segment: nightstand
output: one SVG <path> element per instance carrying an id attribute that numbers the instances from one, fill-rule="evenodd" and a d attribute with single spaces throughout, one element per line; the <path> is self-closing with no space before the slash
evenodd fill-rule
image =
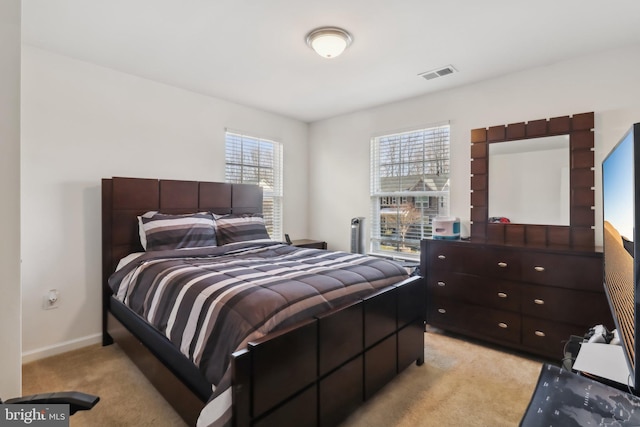
<path id="1" fill-rule="evenodd" d="M 298 247 L 308 248 L 323 249 L 327 250 L 327 243 L 323 241 L 307 239 L 301 239 L 297 240 L 292 240 L 291 245 Z"/>

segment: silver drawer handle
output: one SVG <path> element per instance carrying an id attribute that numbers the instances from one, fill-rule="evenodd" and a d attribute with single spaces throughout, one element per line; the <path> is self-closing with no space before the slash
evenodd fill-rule
<path id="1" fill-rule="evenodd" d="M 498 325 L 499 327 L 504 329 L 508 328 L 508 325 L 506 323 L 500 322 Z"/>
<path id="2" fill-rule="evenodd" d="M 438 286 L 442 287 L 446 286 L 446 283 L 442 281 L 438 281 L 437 284 Z"/>
<path id="3" fill-rule="evenodd" d="M 497 265 L 502 268 L 506 268 L 508 264 L 504 262 L 498 262 L 498 264 Z"/>
<path id="4" fill-rule="evenodd" d="M 540 337 L 544 337 L 547 335 L 544 332 L 536 330 L 535 332 L 534 332 L 536 336 Z"/>
<path id="5" fill-rule="evenodd" d="M 507 298 L 508 295 L 506 293 L 502 292 L 498 292 L 498 297 L 503 298 Z"/>
<path id="6" fill-rule="evenodd" d="M 438 255 L 438 259 L 439 259 L 443 260 L 441 259 L 446 259 L 446 256 L 444 255 Z"/>
<path id="7" fill-rule="evenodd" d="M 437 310 L 439 313 L 444 314 L 446 313 L 446 310 L 441 308 Z"/>
<path id="8" fill-rule="evenodd" d="M 539 305 L 543 305 L 545 304 L 544 300 L 540 299 L 535 299 L 533 300 L 535 304 Z"/>
<path id="9" fill-rule="evenodd" d="M 535 266 L 534 269 L 535 271 L 540 272 L 544 272 L 545 270 L 545 268 L 541 266 Z"/>

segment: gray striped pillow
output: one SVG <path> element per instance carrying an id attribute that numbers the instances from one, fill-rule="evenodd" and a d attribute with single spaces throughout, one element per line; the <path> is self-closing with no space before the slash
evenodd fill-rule
<path id="1" fill-rule="evenodd" d="M 141 244 L 144 250 L 146 251 L 147 247 L 146 235 L 142 221 L 142 217 L 148 218 L 152 218 L 154 214 L 155 215 L 158 214 L 158 211 L 149 211 L 144 214 L 140 216 L 137 217 L 138 221 L 139 235 Z"/>
<path id="2" fill-rule="evenodd" d="M 140 223 L 146 239 L 146 250 L 150 251 L 200 247 L 207 246 L 216 246 L 216 241 L 215 224 L 213 214 L 206 212 L 181 215 L 176 215 L 157 213 L 149 218 L 144 215 L 140 217 Z"/>
<path id="3" fill-rule="evenodd" d="M 270 239 L 262 216 L 257 214 L 249 214 L 245 215 L 229 215 L 216 218 L 215 222 L 216 226 L 216 237 L 219 245 L 252 240 L 266 239 Z"/>

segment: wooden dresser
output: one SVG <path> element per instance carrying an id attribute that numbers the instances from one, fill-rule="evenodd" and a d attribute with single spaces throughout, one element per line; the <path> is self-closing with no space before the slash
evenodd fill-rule
<path id="1" fill-rule="evenodd" d="M 562 358 L 564 343 L 572 334 L 581 336 L 591 327 L 600 323 L 610 328 L 614 327 L 602 282 L 602 253 L 594 251 L 560 250 L 487 244 L 468 241 L 422 240 L 421 269 L 427 280 L 427 323 L 437 327 L 558 360 Z"/>

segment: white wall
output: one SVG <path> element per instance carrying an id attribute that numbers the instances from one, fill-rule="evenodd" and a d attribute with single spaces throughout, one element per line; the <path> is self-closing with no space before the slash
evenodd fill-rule
<path id="1" fill-rule="evenodd" d="M 349 220 L 356 216 L 370 217 L 369 206 L 369 150 L 371 136 L 402 130 L 406 130 L 449 120 L 451 127 L 451 214 L 461 218 L 464 232 L 468 233 L 470 210 L 470 129 L 595 111 L 596 213 L 596 243 L 601 244 L 601 197 L 599 164 L 608 151 L 634 122 L 640 122 L 640 87 L 637 77 L 640 66 L 640 45 L 572 59 L 479 83 L 386 105 L 313 123 L 310 127 L 310 237 L 326 240 L 332 249 L 349 250 Z"/>
<path id="2" fill-rule="evenodd" d="M 308 228 L 307 193 L 308 125 L 302 122 L 131 76 L 27 46 L 23 46 L 22 81 L 22 262 L 23 355 L 25 361 L 99 341 L 101 298 L 101 265 L 100 178 L 115 176 L 152 177 L 193 180 L 224 181 L 224 130 L 229 128 L 280 141 L 284 143 L 285 193 L 284 230 L 294 236 L 305 237 Z M 51 287 L 60 290 L 60 308 L 46 311 L 41 308 L 43 296 Z"/>
<path id="3" fill-rule="evenodd" d="M 21 347 L 20 230 L 20 18 L 21 2 L 17 0 L 0 1 L 0 198 L 2 205 L 0 212 L 0 290 L 2 294 L 0 298 L 0 398 L 8 398 L 18 396 L 21 390 Z"/>

